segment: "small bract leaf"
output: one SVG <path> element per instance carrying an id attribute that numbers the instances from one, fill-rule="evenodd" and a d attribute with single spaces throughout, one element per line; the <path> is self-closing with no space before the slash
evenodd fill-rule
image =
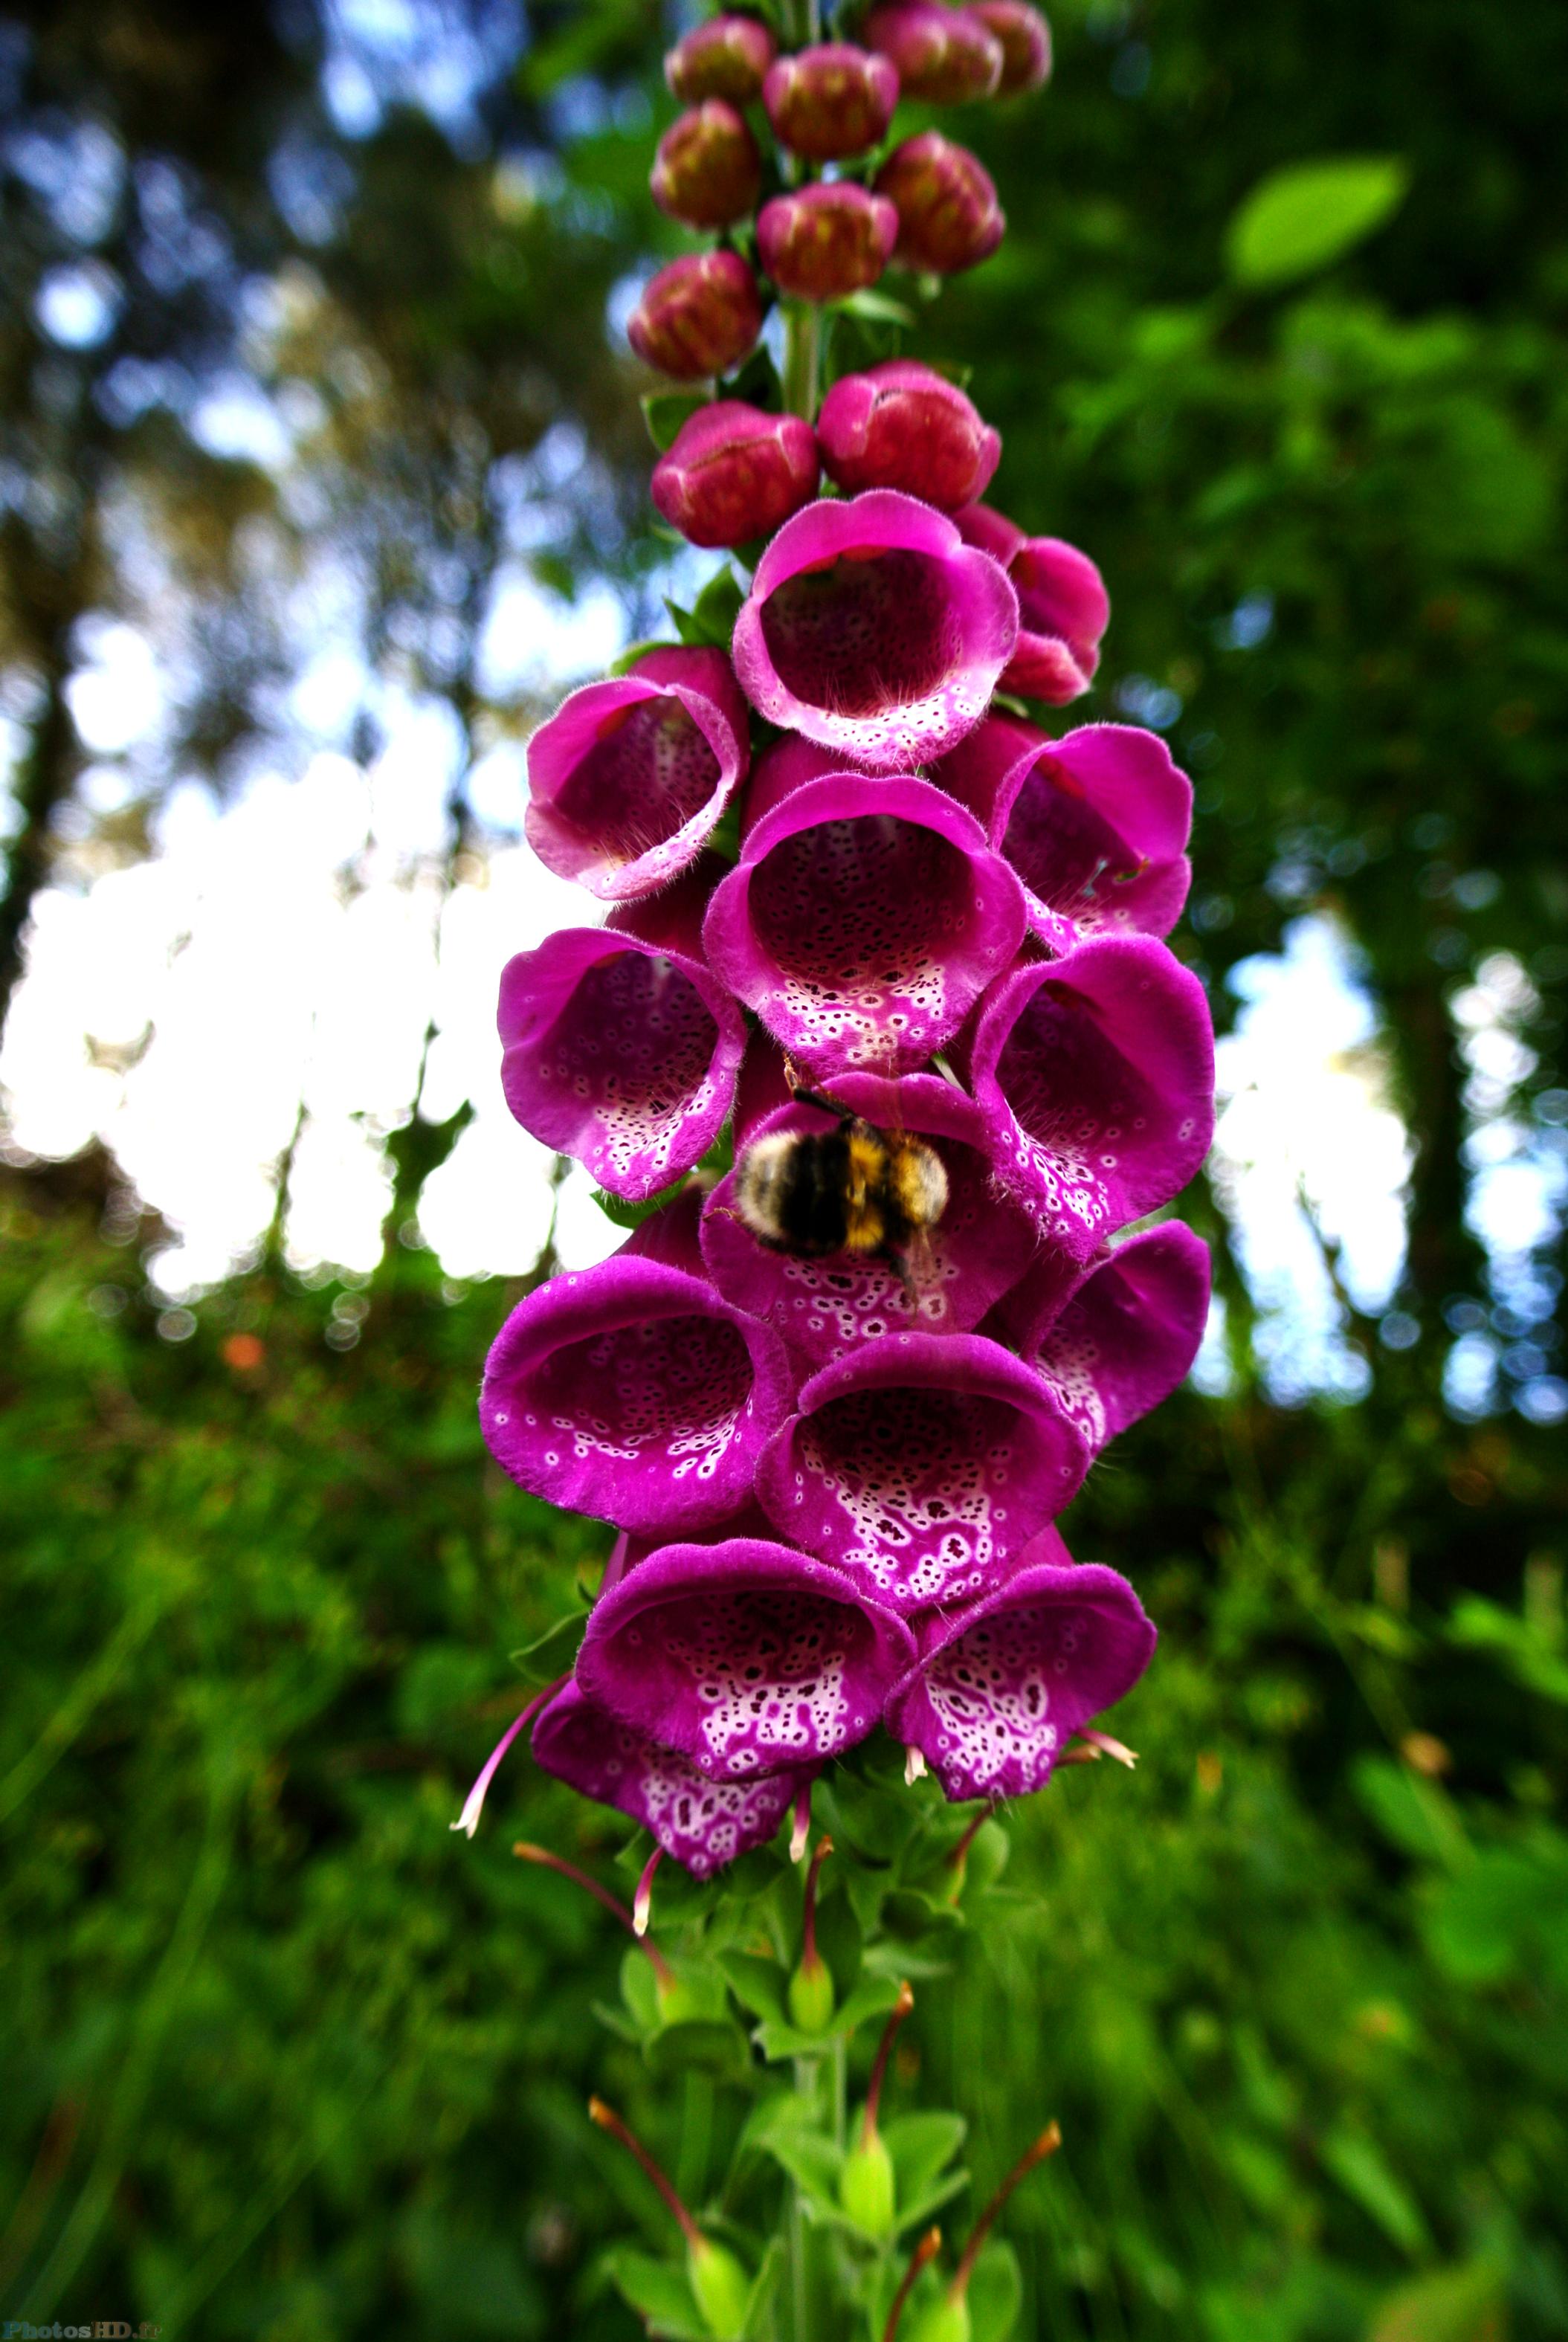
<path id="1" fill-rule="evenodd" d="M 1398 157 L 1343 156 L 1290 165 L 1268 175 L 1247 195 L 1232 218 L 1225 242 L 1231 276 L 1243 285 L 1259 287 L 1284 284 L 1330 264 L 1380 226 L 1398 206 L 1409 186 L 1409 167 Z"/>
<path id="2" fill-rule="evenodd" d="M 658 452 L 664 453 L 671 447 L 685 422 L 703 406 L 710 403 L 705 394 L 656 392 L 644 395 L 640 403 L 650 437 Z"/>

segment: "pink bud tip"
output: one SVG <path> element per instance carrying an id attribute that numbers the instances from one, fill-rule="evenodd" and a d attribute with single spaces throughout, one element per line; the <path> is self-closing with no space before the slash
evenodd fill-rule
<path id="1" fill-rule="evenodd" d="M 764 206 L 758 219 L 758 246 L 764 266 L 784 295 L 815 303 L 839 300 L 875 284 L 888 263 L 899 232 L 899 217 L 892 203 L 850 182 L 815 183 L 773 199 Z"/>
<path id="2" fill-rule="evenodd" d="M 903 142 L 885 161 L 874 182 L 875 191 L 894 202 L 900 220 L 894 256 L 897 265 L 916 271 L 950 275 L 974 266 L 991 255 L 1001 242 L 1006 225 L 994 184 L 975 155 L 933 130 Z"/>
<path id="3" fill-rule="evenodd" d="M 705 547 L 732 547 L 771 534 L 814 495 L 820 465 L 812 427 L 798 415 L 768 414 L 739 401 L 723 400 L 696 411 L 654 469 L 652 499 L 663 516 L 692 543 Z"/>
<path id="4" fill-rule="evenodd" d="M 633 1932 L 640 1939 L 646 1936 L 651 1918 L 651 1902 L 654 1876 L 664 1857 L 664 1847 L 655 1847 L 641 1874 L 633 1902 Z"/>
<path id="5" fill-rule="evenodd" d="M 737 253 L 724 249 L 680 257 L 654 275 L 627 325 L 628 341 L 645 364 L 679 380 L 694 380 L 725 372 L 749 352 L 762 329 L 761 299 L 754 273 Z"/>
<path id="6" fill-rule="evenodd" d="M 964 103 L 990 96 L 1001 86 L 1005 55 L 1001 42 L 974 11 L 898 0 L 898 4 L 874 8 L 866 23 L 867 44 L 888 58 L 896 70 L 904 95 L 934 104 Z"/>
<path id="7" fill-rule="evenodd" d="M 835 382 L 824 403 L 817 427 L 823 464 L 830 477 L 849 494 L 877 487 L 903 490 L 950 512 L 973 503 L 995 471 L 1002 442 L 959 387 L 928 367 L 911 360 L 893 360 Z"/>
<path id="8" fill-rule="evenodd" d="M 845 43 L 827 43 L 811 46 L 774 63 L 768 74 L 763 90 L 764 103 L 775 135 L 791 152 L 814 161 L 836 160 L 864 152 L 883 138 L 900 94 L 898 74 L 888 59 Z"/>
<path id="9" fill-rule="evenodd" d="M 660 140 L 650 181 L 654 200 L 668 215 L 696 229 L 721 229 L 753 211 L 761 187 L 761 157 L 744 118 L 726 99 L 712 98 L 681 115 Z"/>
<path id="10" fill-rule="evenodd" d="M 1052 71 L 1052 41 L 1046 18 L 1026 0 L 972 0 L 968 13 L 982 23 L 998 42 L 1003 51 L 1003 66 L 998 90 L 1000 95 L 1021 95 L 1041 87 L 1049 78 Z"/>
<path id="11" fill-rule="evenodd" d="M 722 98 L 739 107 L 757 98 L 777 50 L 772 33 L 756 18 L 736 15 L 723 15 L 689 31 L 664 57 L 665 78 L 672 93 L 683 105 L 696 105 L 712 98 Z"/>

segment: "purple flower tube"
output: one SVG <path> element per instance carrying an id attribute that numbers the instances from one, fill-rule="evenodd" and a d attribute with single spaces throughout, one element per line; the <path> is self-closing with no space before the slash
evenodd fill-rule
<path id="1" fill-rule="evenodd" d="M 1017 596 L 990 555 L 964 545 L 955 523 L 916 499 L 894 490 L 874 490 L 845 501 L 816 501 L 787 521 L 763 555 L 734 633 L 735 674 L 751 702 L 769 721 L 844 753 L 847 760 L 884 773 L 908 768 L 954 746 L 980 719 L 1014 647 L 1017 626 Z"/>
<path id="2" fill-rule="evenodd" d="M 661 1848 L 702 1879 L 773 1837 L 808 1775 L 785 1772 L 751 1780 L 712 1780 L 677 1752 L 659 1746 L 586 1697 L 574 1682 L 555 1694 L 533 1726 L 532 1750 L 540 1767 L 599 1802 L 613 1807 L 647 1827 Z"/>
<path id="3" fill-rule="evenodd" d="M 1080 1267 L 1064 1255 L 1043 1255 L 993 1313 L 984 1330 L 1007 1333 L 1048 1385 L 1093 1454 L 1164 1400 L 1188 1373 L 1203 1339 L 1212 1282 L 1207 1246 L 1183 1223 L 1170 1221 L 1141 1233 Z"/>
<path id="4" fill-rule="evenodd" d="M 1192 874 L 1184 850 L 1191 829 L 1193 789 L 1159 736 L 1138 727 L 1112 725 L 1087 726 L 1055 740 L 1013 718 L 991 716 L 934 770 L 934 777 L 975 813 L 994 846 L 1003 853 L 1024 884 L 1032 928 L 1058 954 L 1091 935 L 1121 932 L 1168 935 L 1184 905 Z"/>
<path id="5" fill-rule="evenodd" d="M 524 818 L 528 841 L 545 866 L 604 899 L 621 900 L 650 893 L 665 885 L 695 858 L 747 767 L 749 750 L 746 714 L 728 662 L 717 649 L 674 647 L 648 652 L 628 676 L 583 686 L 532 736 L 527 752 L 531 800 Z"/>
<path id="6" fill-rule="evenodd" d="M 756 1495 L 782 1532 L 832 1562 L 876 1600 L 901 1613 L 978 1596 L 1006 1576 L 1027 1540 L 1065 1506 L 1088 1469 L 1088 1452 L 1039 1376 L 995 1343 L 975 1335 L 894 1334 L 864 1346 L 818 1372 L 801 1389 L 797 1409 L 764 1450 L 757 1473 Z"/>
<path id="7" fill-rule="evenodd" d="M 894 1684 L 906 1673 L 915 1655 L 913 1637 L 899 1617 L 862 1596 L 845 1576 L 784 1545 L 741 1536 L 715 1546 L 668 1545 L 639 1563 L 591 1612 L 576 1668 L 583 1694 L 622 1721 L 675 1750 L 706 1777 L 730 1781 L 797 1772 L 843 1752 L 874 1729 Z"/>
<path id="8" fill-rule="evenodd" d="M 705 1279 L 627 1247 L 592 1269 L 557 1276 L 525 1297 L 508 1317 L 489 1354 L 480 1401 L 481 1428 L 496 1460 L 528 1492 L 639 1534 L 675 1533 L 721 1519 L 747 1502 L 758 1453 L 790 1404 L 793 1381 L 782 1344 L 773 1331 L 723 1302 Z"/>
<path id="9" fill-rule="evenodd" d="M 542 1142 L 583 1162 L 601 1188 L 635 1202 L 655 1194 L 696 1164 L 714 1141 L 728 1112 L 745 1042 L 744 1022 L 733 998 L 697 957 L 604 928 L 557 931 L 534 951 L 514 957 L 503 972 L 498 1021 L 503 1047 L 502 1085 L 509 1108 L 521 1125 Z"/>
<path id="10" fill-rule="evenodd" d="M 738 866 L 716 889 L 704 926 L 708 962 L 789 1053 L 823 1077 L 856 1066 L 890 1073 L 921 1065 L 953 1036 L 988 982 L 1011 962 L 1024 932 L 1026 912 L 1016 876 L 986 846 L 978 824 L 944 791 L 915 778 L 873 780 L 843 773 L 797 786 L 749 829 Z"/>
<path id="11" fill-rule="evenodd" d="M 794 1351 L 814 1366 L 895 1331 L 968 1332 L 1029 1268 L 1038 1245 L 1030 1218 L 995 1194 L 985 1118 L 972 1100 L 938 1077 L 916 1074 L 896 1082 L 852 1073 L 834 1080 L 834 1101 L 882 1128 L 919 1136 L 936 1153 L 947 1176 L 948 1200 L 941 1219 L 908 1266 L 908 1287 L 890 1261 L 872 1255 L 807 1257 L 764 1246 L 733 1210 L 734 1173 L 717 1186 L 704 1210 L 703 1255 L 716 1286 L 727 1299 L 773 1326 Z M 745 1142 L 783 1131 L 822 1131 L 834 1126 L 822 1109 L 798 1102 L 779 1107 L 745 1130 Z"/>
<path id="12" fill-rule="evenodd" d="M 1099 664 L 1099 645 L 1110 620 L 1110 604 L 1099 570 L 1091 558 L 1063 539 L 1030 538 L 1009 519 L 984 504 L 974 504 L 954 515 L 965 542 L 990 554 L 1005 568 L 1019 597 L 1021 627 L 1003 680 L 1003 688 L 1056 706 L 1067 704 L 1087 690 Z"/>
<path id="13" fill-rule="evenodd" d="M 951 1800 L 1024 1795 L 1044 1787 L 1070 1736 L 1125 1695 L 1144 1671 L 1154 1647 L 1156 1634 L 1126 1579 L 1102 1564 L 1027 1563 L 1002 1587 L 964 1608 L 934 1615 L 922 1628 L 920 1663 L 892 1695 L 885 1717 L 889 1730 L 924 1756 Z"/>
<path id="14" fill-rule="evenodd" d="M 1044 1235 L 1079 1260 L 1087 1259 L 1106 1236 L 1173 1199 L 1202 1163 L 1213 1134 L 1213 1047 L 1208 1006 L 1200 983 L 1162 945 L 1144 936 L 1091 939 L 1058 961 L 1024 966 L 995 985 L 980 1010 L 970 1051 L 974 1094 L 991 1122 L 999 1177 Z"/>

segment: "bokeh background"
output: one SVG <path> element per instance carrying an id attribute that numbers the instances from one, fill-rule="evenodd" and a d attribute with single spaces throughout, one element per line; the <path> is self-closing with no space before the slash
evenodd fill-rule
<path id="1" fill-rule="evenodd" d="M 593 2078 L 704 2192 L 709 2110 L 663 2087 L 597 2026 L 622 1948 L 593 1907 L 507 1854 L 520 1825 L 609 1876 L 624 1831 L 514 1764 L 473 1847 L 446 1827 L 516 1695 L 513 1654 L 557 1617 L 609 1540 L 521 1498 L 485 1459 L 473 1406 L 485 1342 L 525 1282 L 617 1242 L 589 1193 L 504 1116 L 491 1016 L 500 964 L 585 907 L 518 843 L 527 731 L 715 565 L 654 534 L 624 314 L 674 237 L 645 195 L 669 16 L 645 0 L 7 0 L 0 17 L 0 757 L 5 776 L 1 1165 L 0 2316 L 157 2320 L 166 2334 L 282 2342 L 630 2336 L 595 2258 L 653 2200 L 583 2117 Z M 1223 1036 L 1216 1152 L 1182 1207 L 1215 1245 L 1217 1306 L 1193 1384 L 1111 1452 L 1066 1523 L 1075 1552 L 1129 1570 L 1164 1631 L 1159 1663 L 1117 1717 L 1141 1768 L 1074 1772 L 1016 1817 L 1004 1896 L 907 2032 L 931 2087 L 957 2094 L 984 2187 L 1052 2113 L 1069 2148 L 1009 2217 L 1031 2287 L 1026 2334 L 1074 2342 L 1501 2342 L 1568 2334 L 1568 1718 L 1560 1246 L 1568 1181 L 1563 473 L 1568 448 L 1568 17 L 1549 0 L 1057 0 L 1054 86 L 951 125 L 991 165 L 1013 223 L 1002 254 L 923 318 L 911 349 L 974 364 L 973 394 L 1006 435 L 997 502 L 1095 554 L 1114 596 L 1108 661 L 1082 710 L 1154 725 L 1197 780 L 1196 888 L 1176 948 L 1206 979 Z M 1250 195 L 1287 163 L 1387 156 L 1408 182 L 1392 218 L 1331 265 L 1248 275 L 1233 228 Z"/>

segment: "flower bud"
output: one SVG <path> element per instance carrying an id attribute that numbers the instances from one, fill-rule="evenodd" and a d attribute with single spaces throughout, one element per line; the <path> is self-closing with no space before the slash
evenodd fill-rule
<path id="1" fill-rule="evenodd" d="M 1039 88 L 1048 80 L 1052 70 L 1052 45 L 1049 26 L 1044 15 L 1026 0 L 974 0 L 967 13 L 984 24 L 1002 46 L 1004 59 L 998 95 L 1020 95 Z"/>
<path id="2" fill-rule="evenodd" d="M 734 2342 L 744 2333 L 751 2284 L 742 2265 L 729 2250 L 704 2237 L 688 2248 L 686 2275 L 706 2327 L 716 2342 Z"/>
<path id="3" fill-rule="evenodd" d="M 812 427 L 798 415 L 768 414 L 740 401 L 725 400 L 697 409 L 653 470 L 652 499 L 664 518 L 693 543 L 703 547 L 732 547 L 771 534 L 814 494 L 820 467 Z"/>
<path id="4" fill-rule="evenodd" d="M 861 2138 L 846 2156 L 841 2173 L 839 2187 L 840 2204 L 845 2215 L 863 2233 L 880 2241 L 893 2234 L 895 2201 L 894 2167 L 889 2151 L 879 2132 L 873 2131 L 869 2137 Z"/>
<path id="5" fill-rule="evenodd" d="M 901 1 L 874 9 L 864 28 L 868 45 L 886 56 L 895 68 L 904 95 L 936 104 L 960 103 L 991 96 L 1000 86 L 1004 66 L 1003 45 L 973 11 Z"/>
<path id="6" fill-rule="evenodd" d="M 947 274 L 965 270 L 988 257 L 1001 242 L 1006 225 L 994 184 L 976 156 L 934 130 L 904 141 L 890 155 L 874 180 L 875 192 L 889 198 L 896 208 L 900 228 L 894 256 L 897 264 L 912 270 Z"/>
<path id="7" fill-rule="evenodd" d="M 717 250 L 679 258 L 657 273 L 647 286 L 626 327 L 631 346 L 644 363 L 679 380 L 694 380 L 720 374 L 749 353 L 762 328 L 762 306 L 756 280 L 747 264 L 734 251 Z"/>
<path id="8" fill-rule="evenodd" d="M 975 499 L 994 471 L 1002 450 L 999 434 L 984 423 L 964 392 L 929 368 L 912 360 L 891 360 L 860 374 L 843 377 L 830 391 L 819 415 L 817 433 L 824 467 L 837 485 L 851 493 L 875 487 L 900 489 L 951 512 Z"/>
<path id="9" fill-rule="evenodd" d="M 696 229 L 720 229 L 746 215 L 754 208 L 761 185 L 761 158 L 750 130 L 740 113 L 727 100 L 714 98 L 681 115 L 660 140 L 650 181 L 654 200 L 668 215 Z"/>
<path id="10" fill-rule="evenodd" d="M 694 105 L 719 97 L 739 106 L 756 99 L 776 52 L 776 42 L 768 28 L 754 17 L 724 14 L 689 31 L 664 57 L 664 75 L 671 92 L 683 105 Z"/>
<path id="11" fill-rule="evenodd" d="M 818 303 L 840 299 L 875 284 L 887 264 L 899 232 L 899 216 L 893 204 L 850 183 L 814 184 L 774 198 L 764 206 L 758 221 L 758 243 L 764 267 L 784 295 Z"/>
<path id="12" fill-rule="evenodd" d="M 772 126 L 782 144 L 795 154 L 815 161 L 835 160 L 864 152 L 884 135 L 899 95 L 899 75 L 887 58 L 846 43 L 826 43 L 809 47 L 774 63 L 766 75 L 762 95 Z"/>

